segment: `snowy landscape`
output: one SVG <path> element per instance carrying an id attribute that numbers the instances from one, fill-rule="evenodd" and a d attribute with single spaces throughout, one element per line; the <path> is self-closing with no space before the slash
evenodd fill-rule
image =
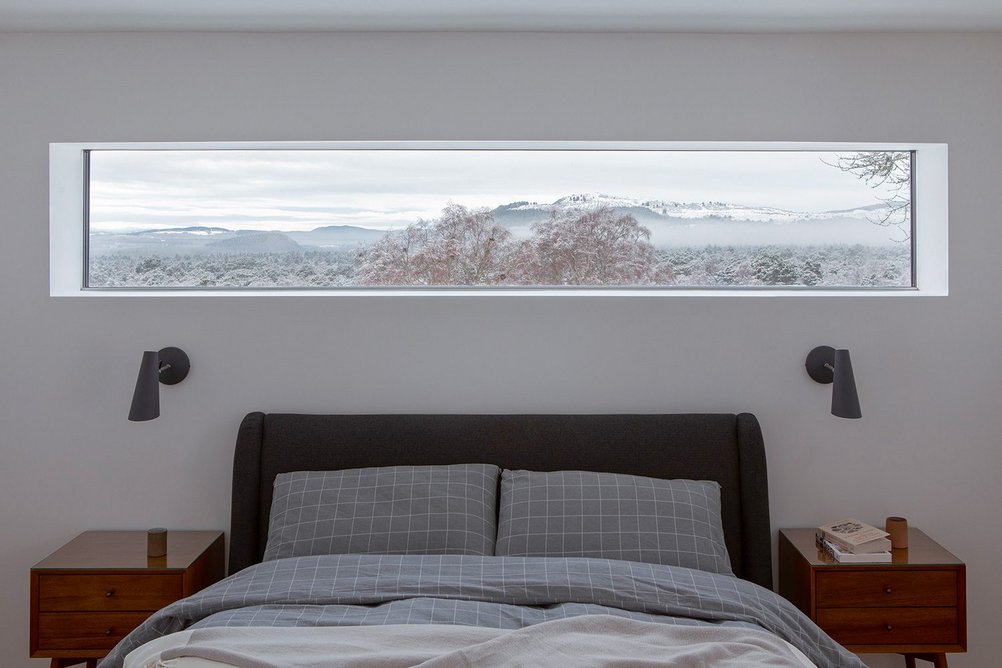
<path id="1" fill-rule="evenodd" d="M 234 181 L 208 188 L 195 184 L 190 175 L 174 180 L 162 170 L 156 176 L 167 184 L 105 181 L 92 183 L 92 221 L 89 238 L 89 288 L 308 288 L 465 286 L 476 287 L 907 287 L 912 285 L 909 213 L 853 174 L 843 174 L 841 200 L 857 204 L 828 210 L 806 210 L 733 201 L 651 198 L 606 191 L 573 192 L 546 199 L 509 197 L 487 207 L 481 204 L 492 195 L 438 196 L 407 193 L 405 185 L 379 185 L 375 195 L 356 183 L 342 198 L 353 206 L 315 206 L 316 190 L 293 202 L 294 194 L 241 193 L 242 183 Z M 578 176 L 582 182 L 618 182 L 602 171 Z M 785 189 L 772 185 L 776 199 L 793 200 Z M 498 190 L 508 193 L 521 184 L 516 176 Z M 438 198 L 436 215 L 426 215 Z M 838 171 L 822 161 L 820 170 Z M 195 223 L 171 226 L 168 221 Z"/>
<path id="2" fill-rule="evenodd" d="M 720 203 L 637 202 L 593 195 L 573 195 L 548 205 L 518 202 L 479 212 L 454 205 L 438 220 L 419 223 L 398 232 L 344 225 L 319 227 L 309 231 L 230 230 L 219 227 L 190 227 L 126 233 L 92 233 L 90 287 L 345 287 L 375 285 L 456 285 L 497 286 L 573 285 L 706 287 L 725 286 L 882 287 L 911 285 L 910 244 L 892 241 L 885 229 L 870 222 L 874 208 L 809 214 Z M 561 256 L 590 256 L 604 252 L 607 261 L 602 271 L 576 277 L 553 272 Z M 550 228 L 587 227 L 596 212 L 600 215 L 590 229 L 591 239 L 563 231 L 563 242 L 538 238 Z M 423 249 L 425 264 L 439 264 L 443 279 L 404 270 Z M 497 265 L 454 271 L 446 270 L 450 262 L 462 265 Z M 847 228 L 852 228 L 851 236 L 868 243 L 846 244 Z M 601 232 L 618 240 L 601 247 Z M 470 257 L 464 260 L 448 257 L 458 249 Z M 422 233 L 422 244 L 415 243 L 416 232 Z M 695 244 L 696 239 L 715 242 Z"/>

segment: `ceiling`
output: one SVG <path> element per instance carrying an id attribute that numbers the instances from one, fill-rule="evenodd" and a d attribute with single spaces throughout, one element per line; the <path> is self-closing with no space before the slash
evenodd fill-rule
<path id="1" fill-rule="evenodd" d="M 0 0 L 0 31 L 360 31 L 365 30 L 528 31 L 770 32 L 911 31 L 1002 31 L 1002 0 Z"/>

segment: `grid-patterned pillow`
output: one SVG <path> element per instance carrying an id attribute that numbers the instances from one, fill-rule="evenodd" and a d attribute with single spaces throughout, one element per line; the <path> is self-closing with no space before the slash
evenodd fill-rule
<path id="1" fill-rule="evenodd" d="M 275 480 L 268 538 L 264 560 L 310 555 L 356 553 L 395 554 L 446 554 L 493 555 L 496 532 L 496 491 L 500 469 L 483 463 L 442 466 L 406 466 L 367 468 L 337 471 L 305 471 L 279 474 Z"/>
<path id="2" fill-rule="evenodd" d="M 720 485 L 713 481 L 669 480 L 610 473 L 573 471 L 539 472 L 505 470 L 502 475 L 499 526 L 495 554 L 515 556 L 574 556 L 616 559 L 688 567 L 716 573 L 732 574 L 725 542 L 720 510 Z"/>

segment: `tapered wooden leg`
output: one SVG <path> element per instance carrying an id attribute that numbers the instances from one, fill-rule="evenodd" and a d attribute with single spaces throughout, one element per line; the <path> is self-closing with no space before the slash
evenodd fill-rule
<path id="1" fill-rule="evenodd" d="M 948 668 L 947 658 L 945 653 L 921 653 L 919 654 L 904 654 L 906 668 L 916 668 L 915 660 L 919 659 L 933 663 L 934 668 Z"/>
<path id="2" fill-rule="evenodd" d="M 89 659 L 86 664 L 86 668 L 96 668 L 97 664 L 97 660 L 95 659 Z"/>

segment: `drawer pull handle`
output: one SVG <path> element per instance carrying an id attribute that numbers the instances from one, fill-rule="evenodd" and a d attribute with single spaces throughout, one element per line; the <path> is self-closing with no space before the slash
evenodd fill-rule
<path id="1" fill-rule="evenodd" d="M 115 590 L 113 589 L 106 591 L 105 596 L 110 598 L 110 597 L 114 596 L 115 592 Z"/>
<path id="2" fill-rule="evenodd" d="M 889 586 L 885 586 L 884 590 L 886 594 L 891 594 L 892 592 L 892 588 Z"/>
<path id="3" fill-rule="evenodd" d="M 105 635 L 107 636 L 111 636 L 113 633 L 114 629 L 113 628 L 109 628 L 105 630 Z"/>
<path id="4" fill-rule="evenodd" d="M 887 631 L 891 631 L 893 630 L 893 626 L 891 624 L 887 624 L 886 623 L 885 628 Z"/>

